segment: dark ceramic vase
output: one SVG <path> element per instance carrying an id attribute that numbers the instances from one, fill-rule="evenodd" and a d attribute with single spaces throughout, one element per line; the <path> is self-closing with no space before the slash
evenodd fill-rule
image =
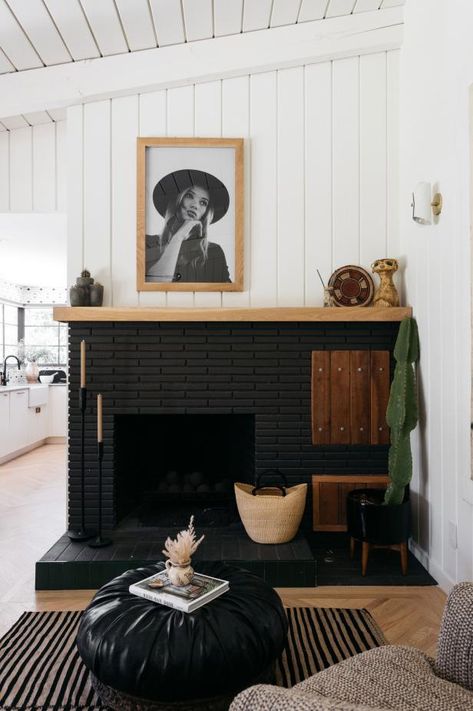
<path id="1" fill-rule="evenodd" d="M 75 307 L 80 306 L 88 306 L 90 303 L 89 287 L 77 285 L 71 286 L 69 291 L 70 301 L 71 306 Z"/>
<path id="2" fill-rule="evenodd" d="M 90 299 L 90 306 L 102 306 L 103 300 L 104 286 L 97 282 L 89 287 Z"/>

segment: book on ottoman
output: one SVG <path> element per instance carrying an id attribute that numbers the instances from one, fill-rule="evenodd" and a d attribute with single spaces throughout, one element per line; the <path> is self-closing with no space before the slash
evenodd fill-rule
<path id="1" fill-rule="evenodd" d="M 227 581 L 201 574 L 195 573 L 189 585 L 179 587 L 172 584 L 169 580 L 166 569 L 141 581 L 129 586 L 129 592 L 154 602 L 186 612 L 190 613 L 226 592 L 230 587 Z"/>

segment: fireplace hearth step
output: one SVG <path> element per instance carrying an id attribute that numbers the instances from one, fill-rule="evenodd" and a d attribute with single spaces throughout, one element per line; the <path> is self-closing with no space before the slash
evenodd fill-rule
<path id="1" fill-rule="evenodd" d="M 143 540 L 143 532 L 113 532 L 113 545 L 99 549 L 93 549 L 83 542 L 73 542 L 64 534 L 36 564 L 36 577 L 35 586 L 37 590 L 82 589 L 96 589 L 128 569 L 149 565 L 150 561 L 163 560 L 162 549 L 165 538 L 174 532 L 167 529 L 146 529 L 146 540 Z M 197 571 L 200 562 L 208 562 L 218 560 L 244 568 L 263 578 L 267 583 L 275 587 L 316 587 L 316 561 L 305 536 L 302 532 L 290 543 L 275 545 L 265 545 L 252 542 L 245 533 L 212 528 L 203 531 L 206 535 L 205 543 L 193 558 Z"/>

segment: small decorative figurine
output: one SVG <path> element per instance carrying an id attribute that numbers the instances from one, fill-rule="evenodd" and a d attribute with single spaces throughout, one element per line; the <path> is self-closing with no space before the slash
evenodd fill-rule
<path id="1" fill-rule="evenodd" d="M 377 259 L 371 266 L 373 272 L 378 274 L 380 278 L 380 283 L 375 293 L 373 301 L 373 306 L 386 307 L 392 307 L 399 306 L 399 296 L 396 288 L 393 282 L 393 275 L 398 269 L 398 263 L 396 259 L 391 258 Z"/>
<path id="2" fill-rule="evenodd" d="M 97 282 L 95 283 L 88 270 L 83 270 L 80 277 L 76 278 L 76 284 L 69 288 L 71 306 L 101 306 L 103 301 L 103 286 Z"/>
<path id="3" fill-rule="evenodd" d="M 195 552 L 205 536 L 203 534 L 200 539 L 196 540 L 195 532 L 193 522 L 195 516 L 191 516 L 188 528 L 178 533 L 176 539 L 167 538 L 165 544 L 165 548 L 162 552 L 168 559 L 165 563 L 169 579 L 173 585 L 181 587 L 191 583 L 194 571 L 191 565 L 191 555 Z"/>

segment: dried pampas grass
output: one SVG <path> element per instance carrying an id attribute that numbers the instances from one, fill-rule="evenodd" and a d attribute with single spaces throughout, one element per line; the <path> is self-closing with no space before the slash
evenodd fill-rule
<path id="1" fill-rule="evenodd" d="M 196 538 L 193 522 L 194 522 L 194 516 L 191 516 L 188 528 L 178 533 L 176 539 L 167 538 L 165 542 L 165 547 L 162 553 L 173 563 L 179 565 L 183 565 L 190 562 L 191 557 L 205 537 L 203 534 L 198 541 Z"/>

